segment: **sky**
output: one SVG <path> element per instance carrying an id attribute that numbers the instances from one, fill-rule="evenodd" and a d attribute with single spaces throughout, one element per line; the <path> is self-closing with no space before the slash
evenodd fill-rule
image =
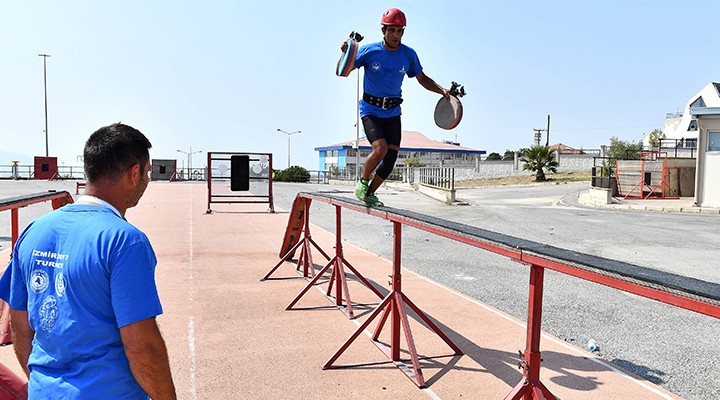
<path id="1" fill-rule="evenodd" d="M 10 165 L 10 157 L 45 155 L 45 113 L 42 53 L 51 55 L 47 60 L 48 150 L 64 166 L 78 165 L 86 138 L 99 127 L 120 121 L 141 130 L 152 142 L 151 158 L 178 160 L 178 167 L 185 165 L 192 150 L 194 167 L 204 166 L 208 151 L 273 153 L 273 168 L 287 168 L 289 137 L 291 164 L 317 171 L 320 157 L 315 148 L 355 139 L 357 71 L 345 79 L 334 75 L 341 44 L 353 30 L 366 36 L 362 44 L 381 41 L 380 16 L 389 6 L 404 10 L 408 22 L 403 42 L 417 51 L 425 74 L 447 88 L 453 80 L 465 86 L 463 121 L 451 132 L 435 127 L 432 113 L 439 96 L 422 88 L 415 79 L 406 78 L 403 85 L 403 130 L 418 131 L 433 140 L 452 140 L 470 148 L 500 153 L 533 145 L 533 129 L 545 128 L 550 114 L 550 144 L 563 143 L 576 148 L 597 149 L 612 137 L 635 142 L 656 128 L 662 129 L 666 112 L 682 111 L 689 99 L 707 84 L 720 79 L 717 25 L 720 1 L 577 0 L 357 1 L 102 0 L 5 0 L 0 3 L 0 165 Z M 276 130 L 303 132 L 291 137 Z"/>

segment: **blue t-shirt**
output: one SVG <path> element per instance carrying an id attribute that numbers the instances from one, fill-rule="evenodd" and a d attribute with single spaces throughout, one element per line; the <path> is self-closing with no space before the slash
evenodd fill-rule
<path id="1" fill-rule="evenodd" d="M 28 364 L 30 372 L 29 399 L 61 398 L 66 399 L 148 399 L 147 395 L 132 376 L 118 328 L 161 314 L 162 310 L 154 278 L 156 258 L 147 236 L 107 207 L 87 204 L 69 204 L 40 218 L 28 226 L 17 241 L 10 263 L 0 280 L 0 295 L 14 310 L 28 310 L 29 322 L 35 334 Z"/>
<path id="2" fill-rule="evenodd" d="M 386 97 L 397 98 L 402 96 L 401 85 L 406 74 L 411 79 L 422 72 L 422 67 L 415 50 L 401 43 L 396 51 L 388 51 L 381 41 L 363 46 L 358 50 L 355 62 L 356 68 L 365 67 L 363 88 L 365 93 L 377 97 Z M 399 106 L 384 110 L 360 100 L 360 116 L 372 115 L 385 118 L 401 115 L 401 110 Z"/>

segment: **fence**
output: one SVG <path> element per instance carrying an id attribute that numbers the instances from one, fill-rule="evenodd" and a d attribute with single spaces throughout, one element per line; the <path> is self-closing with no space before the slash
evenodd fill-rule
<path id="1" fill-rule="evenodd" d="M 419 183 L 441 189 L 450 190 L 455 190 L 455 168 L 435 167 L 418 167 L 416 170 Z"/>
<path id="2" fill-rule="evenodd" d="M 615 169 L 617 161 L 613 158 L 609 157 L 593 157 L 593 165 L 591 169 L 591 187 L 612 189 L 612 196 L 617 196 L 618 194 L 617 178 L 615 174 Z"/>
<path id="3" fill-rule="evenodd" d="M 15 166 L 11 165 L 0 165 L 0 179 L 34 179 L 34 165 L 19 165 Z M 85 179 L 84 166 L 70 166 L 58 165 L 58 175 L 57 179 L 79 179 L 81 180 Z"/>
<path id="4" fill-rule="evenodd" d="M 207 168 L 178 168 L 175 173 L 171 180 L 188 181 L 203 181 L 207 180 Z"/>
<path id="5" fill-rule="evenodd" d="M 679 158 L 697 158 L 697 138 L 666 139 L 660 139 L 656 147 L 655 144 L 651 144 L 651 151 L 659 151 L 668 153 L 668 157 Z"/>

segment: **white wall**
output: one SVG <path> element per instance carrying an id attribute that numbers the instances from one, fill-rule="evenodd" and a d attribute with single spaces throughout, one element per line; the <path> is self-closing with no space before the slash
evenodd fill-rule
<path id="1" fill-rule="evenodd" d="M 477 167 L 473 169 L 465 169 L 455 168 L 455 180 L 458 181 L 485 178 L 498 178 L 511 176 L 524 175 L 529 176 L 535 174 L 531 171 L 523 171 L 521 162 L 507 161 L 483 161 L 478 163 Z M 590 172 L 593 165 L 594 156 L 588 155 L 561 154 L 559 158 L 559 166 L 556 170 L 560 173 L 579 172 Z M 552 173 L 546 173 L 547 177 L 552 177 Z"/>
<path id="2" fill-rule="evenodd" d="M 717 152 L 707 152 L 708 135 L 708 131 L 720 131 L 720 119 L 710 119 L 698 118 L 700 136 L 698 143 L 697 175 L 696 180 L 696 193 L 695 200 L 698 206 L 707 207 L 720 207 L 720 154 Z"/>

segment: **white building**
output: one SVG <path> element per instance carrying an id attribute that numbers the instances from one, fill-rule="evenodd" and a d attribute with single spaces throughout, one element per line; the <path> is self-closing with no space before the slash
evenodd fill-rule
<path id="1" fill-rule="evenodd" d="M 720 107 L 713 107 L 695 106 L 690 108 L 689 113 L 696 122 L 698 129 L 699 138 L 698 143 L 698 153 L 696 167 L 696 182 L 695 201 L 696 205 L 703 207 L 720 207 Z"/>
<path id="2" fill-rule="evenodd" d="M 665 135 L 666 139 L 673 139 L 677 140 L 676 147 L 696 147 L 698 136 L 698 128 L 696 115 L 691 115 L 690 108 L 705 108 L 720 107 L 720 83 L 715 82 L 711 82 L 690 99 L 687 103 L 683 112 L 668 113 L 665 120 L 663 132 Z M 649 138 L 646 136 L 644 145 L 649 146 Z"/>

